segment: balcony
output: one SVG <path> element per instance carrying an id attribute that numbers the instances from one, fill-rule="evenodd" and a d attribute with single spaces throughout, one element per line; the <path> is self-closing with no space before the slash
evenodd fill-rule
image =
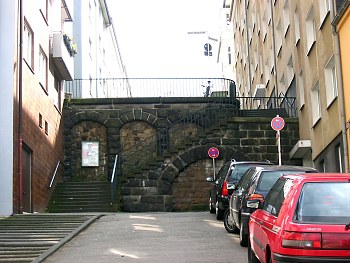
<path id="1" fill-rule="evenodd" d="M 74 76 L 74 60 L 67 48 L 66 43 L 65 45 L 64 40 L 63 33 L 59 32 L 61 33 L 54 33 L 53 36 L 53 45 L 52 52 L 54 64 L 55 64 L 57 68 L 59 73 L 65 81 L 66 80 L 73 80 Z"/>

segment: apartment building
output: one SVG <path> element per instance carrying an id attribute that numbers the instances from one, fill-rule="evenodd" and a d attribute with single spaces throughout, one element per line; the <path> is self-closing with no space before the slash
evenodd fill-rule
<path id="1" fill-rule="evenodd" d="M 56 177 L 58 181 L 63 174 L 62 168 L 59 164 L 63 162 L 63 124 L 62 120 L 63 88 L 65 80 L 72 80 L 74 76 L 74 47 L 71 38 L 67 39 L 68 33 L 72 32 L 73 16 L 73 0 L 32 1 L 23 0 L 19 1 L 0 1 L 1 18 L 1 77 L 4 81 L 1 90 L 1 110 L 0 119 L 7 129 L 2 129 L 1 146 L 3 150 L 0 159 L 1 164 L 0 205 L 0 215 L 8 215 L 25 212 L 44 212 L 51 194 L 50 184 L 56 170 Z"/>
<path id="2" fill-rule="evenodd" d="M 234 54 L 233 68 L 236 73 L 236 80 L 237 90 L 240 96 L 253 96 L 257 98 L 255 107 L 268 108 L 271 103 L 296 103 L 285 99 L 289 97 L 297 97 L 296 104 L 298 110 L 300 141 L 295 145 L 290 153 L 290 158 L 299 158 L 303 160 L 304 165 L 313 166 L 321 171 L 334 172 L 344 172 L 348 167 L 346 155 L 345 121 L 341 114 L 343 107 L 343 101 L 339 94 L 342 90 L 341 81 L 341 69 L 337 63 L 339 51 L 337 45 L 337 36 L 333 34 L 332 20 L 334 15 L 333 1 L 329 0 L 320 1 L 316 0 L 305 1 L 277 0 L 258 1 L 246 0 L 232 1 L 232 21 L 235 56 Z M 258 98 L 268 96 L 267 100 Z"/>
<path id="3" fill-rule="evenodd" d="M 74 41 L 80 49 L 74 58 L 74 75 L 75 83 L 67 83 L 66 88 L 66 92 L 71 93 L 71 96 L 77 98 L 94 98 L 117 97 L 131 97 L 131 89 L 127 80 L 123 81 L 116 79 L 127 78 L 126 70 L 122 60 L 114 24 L 107 5 L 106 0 L 74 0 L 74 23 L 73 27 L 74 35 Z"/>
<path id="4" fill-rule="evenodd" d="M 345 131 L 348 144 L 346 155 L 348 158 L 348 163 L 350 163 L 349 153 L 350 149 L 350 143 L 349 145 L 350 137 L 350 81 L 350 63 L 348 59 L 350 55 L 350 49 L 348 44 L 350 39 L 350 1 L 346 0 L 337 0 L 336 3 L 336 15 L 333 21 L 333 23 L 336 27 L 335 35 L 339 36 L 340 60 L 342 71 L 342 84 L 343 90 L 344 112 L 340 113 L 345 115 Z"/>

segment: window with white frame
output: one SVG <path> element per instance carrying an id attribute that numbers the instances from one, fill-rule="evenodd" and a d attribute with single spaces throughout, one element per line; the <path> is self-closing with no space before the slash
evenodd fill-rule
<path id="1" fill-rule="evenodd" d="M 269 73 L 270 64 L 269 60 L 269 56 L 268 55 L 265 62 L 264 73 L 266 82 L 268 81 L 270 76 Z"/>
<path id="2" fill-rule="evenodd" d="M 303 72 L 300 72 L 299 77 L 298 84 L 299 100 L 299 109 L 301 110 L 302 108 L 305 104 L 305 96 L 304 85 L 304 81 Z"/>
<path id="3" fill-rule="evenodd" d="M 320 2 L 319 0 L 320 23 L 320 27 L 321 27 L 325 20 L 327 16 L 331 9 L 332 0 L 321 0 Z"/>
<path id="4" fill-rule="evenodd" d="M 333 55 L 328 62 L 325 67 L 325 86 L 326 92 L 327 108 L 331 104 L 338 95 L 337 75 L 337 74 L 334 57 Z"/>
<path id="5" fill-rule="evenodd" d="M 280 50 L 282 47 L 282 29 L 281 20 L 279 20 L 277 24 L 276 38 L 275 42 L 276 40 L 276 54 L 279 54 Z"/>
<path id="6" fill-rule="evenodd" d="M 262 71 L 264 71 L 263 66 L 262 56 L 263 55 L 259 54 L 259 65 L 260 73 L 260 77 L 262 77 L 264 72 Z"/>
<path id="7" fill-rule="evenodd" d="M 312 122 L 314 126 L 321 117 L 321 107 L 320 92 L 319 83 L 317 80 L 317 82 L 313 87 L 311 91 L 311 97 L 312 115 Z"/>
<path id="8" fill-rule="evenodd" d="M 294 13 L 294 26 L 295 40 L 295 44 L 296 46 L 299 41 L 300 39 L 300 33 L 299 16 L 297 6 Z"/>
<path id="9" fill-rule="evenodd" d="M 295 74 L 294 75 L 293 60 L 291 55 L 290 58 L 287 64 L 287 87 L 289 87 L 293 79 Z"/>
<path id="10" fill-rule="evenodd" d="M 54 104 L 59 111 L 61 111 L 62 91 L 62 82 L 59 78 L 55 77 L 54 82 L 55 91 L 53 92 L 55 93 L 53 97 Z"/>
<path id="11" fill-rule="evenodd" d="M 290 15 L 289 0 L 285 0 L 283 8 L 283 30 L 284 36 L 285 36 L 290 25 Z"/>
<path id="12" fill-rule="evenodd" d="M 24 25 L 23 42 L 23 57 L 26 62 L 31 69 L 34 69 L 33 56 L 33 52 L 34 38 L 33 31 L 25 19 Z"/>
<path id="13" fill-rule="evenodd" d="M 315 19 L 313 5 L 310 9 L 306 19 L 306 46 L 307 56 L 316 40 L 316 36 Z"/>
<path id="14" fill-rule="evenodd" d="M 39 61 L 38 65 L 39 75 L 39 80 L 40 84 L 46 92 L 47 90 L 48 92 L 48 60 L 46 55 L 41 47 L 39 47 Z"/>

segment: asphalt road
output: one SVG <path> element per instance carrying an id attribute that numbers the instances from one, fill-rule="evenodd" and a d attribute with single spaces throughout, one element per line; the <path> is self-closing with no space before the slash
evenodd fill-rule
<path id="1" fill-rule="evenodd" d="M 183 212 L 181 213 L 120 213 L 103 216 L 45 260 L 43 262 L 47 263 L 52 262 L 92 262 L 96 263 L 113 262 L 150 262 L 154 263 L 161 262 L 224 262 L 247 263 L 247 249 L 240 247 L 238 234 L 227 234 L 222 221 L 217 221 L 214 215 L 207 212 Z"/>

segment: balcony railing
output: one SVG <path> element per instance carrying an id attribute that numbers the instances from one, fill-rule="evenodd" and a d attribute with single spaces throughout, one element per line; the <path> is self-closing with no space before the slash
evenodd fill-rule
<path id="1" fill-rule="evenodd" d="M 200 102 L 213 101 L 218 102 L 222 97 L 222 101 L 229 104 L 239 102 L 239 110 L 265 110 L 282 109 L 286 116 L 297 117 L 296 102 L 296 98 L 283 96 L 275 97 L 239 97 L 237 93 L 234 81 L 222 78 L 106 78 L 104 79 L 78 79 L 71 81 L 66 81 L 65 91 L 70 94 L 70 98 L 157 98 L 161 97 L 166 98 L 204 98 Z M 258 112 L 252 111 L 245 113 L 259 116 Z"/>

